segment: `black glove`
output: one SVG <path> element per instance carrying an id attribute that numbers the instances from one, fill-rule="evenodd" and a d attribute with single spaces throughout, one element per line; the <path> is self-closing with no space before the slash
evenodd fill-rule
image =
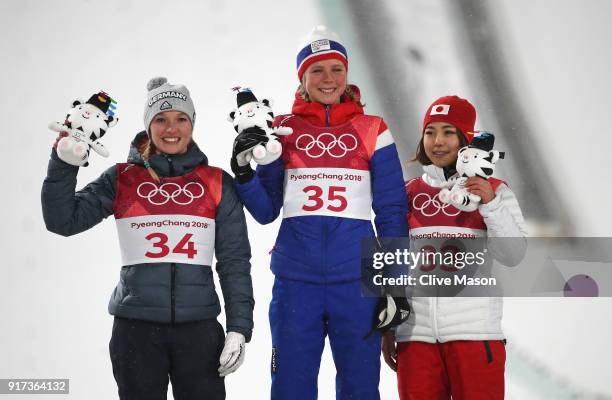
<path id="1" fill-rule="evenodd" d="M 376 306 L 374 316 L 373 327 L 366 337 L 367 338 L 377 330 L 383 333 L 394 327 L 399 325 L 406 321 L 409 318 L 411 311 L 410 305 L 405 297 L 393 297 L 388 295 L 380 298 Z"/>
<path id="2" fill-rule="evenodd" d="M 253 127 L 245 130 L 236 137 L 233 146 L 233 151 L 230 164 L 236 180 L 239 183 L 245 183 L 251 180 L 254 174 L 254 172 L 250 165 L 251 155 L 252 149 L 259 144 L 266 143 L 268 140 L 264 131 L 257 127 Z"/>

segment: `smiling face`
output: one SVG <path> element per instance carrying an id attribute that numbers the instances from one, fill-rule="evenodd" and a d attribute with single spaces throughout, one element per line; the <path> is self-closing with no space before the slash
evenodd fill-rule
<path id="1" fill-rule="evenodd" d="M 427 125 L 423 134 L 423 146 L 426 155 L 433 164 L 442 168 L 452 165 L 456 162 L 459 148 L 462 146 L 458 135 L 460 134 L 455 126 L 445 122 L 432 122 Z"/>
<path id="2" fill-rule="evenodd" d="M 175 154 L 185 154 L 192 139 L 192 124 L 188 116 L 184 113 L 177 111 L 166 111 L 158 114 L 154 117 L 150 125 L 149 130 L 152 141 L 156 148 L 156 153 Z"/>
<path id="3" fill-rule="evenodd" d="M 303 81 L 303 85 L 312 102 L 318 102 L 324 104 L 335 104 L 340 103 L 340 99 L 346 88 L 347 74 L 346 68 L 341 61 L 334 59 L 329 59 L 316 62 L 309 66 L 304 74 Z"/>

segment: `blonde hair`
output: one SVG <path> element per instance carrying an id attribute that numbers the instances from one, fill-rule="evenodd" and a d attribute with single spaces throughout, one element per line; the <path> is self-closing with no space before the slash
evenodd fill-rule
<path id="1" fill-rule="evenodd" d="M 150 167 L 149 161 L 150 157 L 156 152 L 156 148 L 153 142 L 149 136 L 143 144 L 140 151 L 146 168 L 150 175 L 156 182 L 160 182 L 160 178 L 151 166 Z"/>

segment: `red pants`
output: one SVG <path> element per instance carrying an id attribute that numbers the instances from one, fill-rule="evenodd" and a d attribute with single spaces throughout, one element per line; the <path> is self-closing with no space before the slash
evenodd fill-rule
<path id="1" fill-rule="evenodd" d="M 400 400 L 449 400 L 452 395 L 452 400 L 495 400 L 504 398 L 504 372 L 506 355 L 504 341 L 456 341 L 435 343 L 415 342 L 399 342 L 397 350 L 397 371 Z"/>

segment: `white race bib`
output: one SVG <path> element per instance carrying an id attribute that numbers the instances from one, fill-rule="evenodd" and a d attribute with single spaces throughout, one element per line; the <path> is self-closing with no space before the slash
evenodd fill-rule
<path id="1" fill-rule="evenodd" d="M 117 219 L 116 221 L 122 256 L 122 265 L 128 265 L 144 263 L 171 262 L 212 266 L 215 238 L 215 221 L 209 218 L 186 215 L 146 215 Z"/>
<path id="2" fill-rule="evenodd" d="M 319 215 L 371 220 L 371 208 L 372 200 L 370 171 L 342 168 L 297 168 L 285 170 L 284 189 L 283 218 L 310 215 Z"/>

